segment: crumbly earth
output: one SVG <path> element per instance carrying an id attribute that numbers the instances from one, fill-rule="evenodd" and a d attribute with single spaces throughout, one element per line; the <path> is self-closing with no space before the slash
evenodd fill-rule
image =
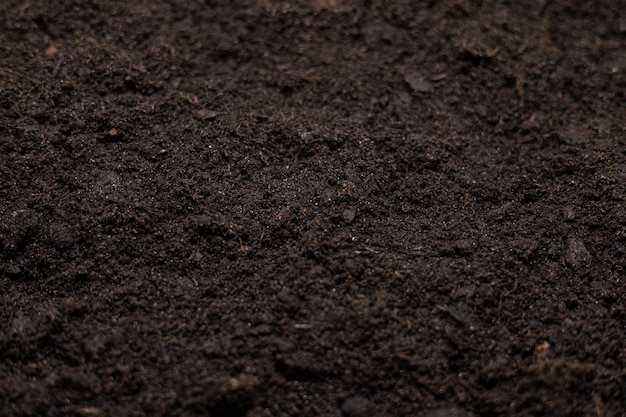
<path id="1" fill-rule="evenodd" d="M 4 0 L 0 10 L 0 416 L 325 416 L 330 417 L 401 416 L 624 416 L 626 410 L 626 0 L 579 1 L 433 0 L 201 0 L 88 1 Z"/>

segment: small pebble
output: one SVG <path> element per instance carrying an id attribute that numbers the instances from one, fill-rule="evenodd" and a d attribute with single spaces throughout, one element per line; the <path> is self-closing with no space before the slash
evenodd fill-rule
<path id="1" fill-rule="evenodd" d="M 434 87 L 432 83 L 423 78 L 420 74 L 414 73 L 404 74 L 404 80 L 414 92 L 423 93 L 428 93 L 434 91 Z"/>
<path id="2" fill-rule="evenodd" d="M 585 245 L 583 241 L 575 237 L 571 237 L 568 241 L 565 255 L 565 259 L 568 265 L 574 268 L 577 268 L 586 264 L 591 261 L 592 257 Z"/>

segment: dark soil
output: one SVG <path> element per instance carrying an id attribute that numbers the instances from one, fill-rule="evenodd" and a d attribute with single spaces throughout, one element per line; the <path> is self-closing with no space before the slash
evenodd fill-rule
<path id="1" fill-rule="evenodd" d="M 0 10 L 0 416 L 426 416 L 430 417 L 507 416 L 624 416 L 626 406 L 626 1 L 261 0 L 31 1 L 4 0 Z"/>

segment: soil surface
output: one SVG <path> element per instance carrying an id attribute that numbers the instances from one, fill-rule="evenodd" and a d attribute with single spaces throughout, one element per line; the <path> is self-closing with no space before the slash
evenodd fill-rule
<path id="1" fill-rule="evenodd" d="M 626 413 L 626 8 L 625 0 L 581 1 L 254 0 L 32 1 L 4 0 L 0 10 L 0 416 L 320 416 L 333 417 L 622 416 Z"/>

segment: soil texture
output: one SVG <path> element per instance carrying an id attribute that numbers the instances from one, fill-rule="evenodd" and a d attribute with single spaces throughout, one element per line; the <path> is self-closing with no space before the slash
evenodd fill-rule
<path id="1" fill-rule="evenodd" d="M 0 416 L 95 416 L 366 417 L 625 416 L 626 401 L 626 1 L 506 0 L 201 0 L 85 1 L 5 0 L 0 2 Z"/>

